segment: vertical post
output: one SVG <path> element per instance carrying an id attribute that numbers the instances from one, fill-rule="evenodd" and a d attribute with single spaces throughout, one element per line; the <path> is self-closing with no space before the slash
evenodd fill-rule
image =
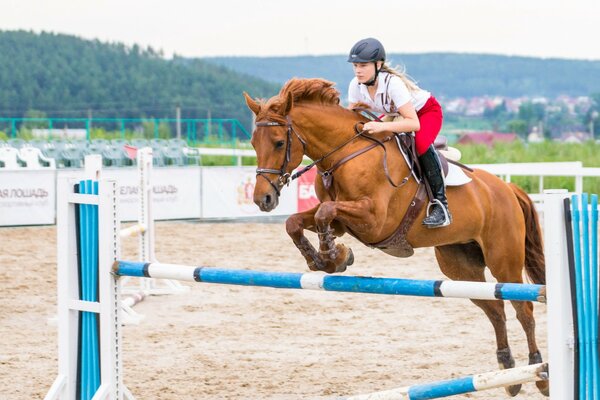
<path id="1" fill-rule="evenodd" d="M 123 384 L 122 359 L 121 351 L 122 347 L 120 291 L 118 279 L 112 273 L 112 265 L 120 257 L 120 244 L 119 239 L 120 221 L 117 198 L 118 190 L 116 181 L 101 180 L 99 184 L 98 205 L 98 249 L 99 253 L 98 280 L 99 285 L 98 290 L 100 306 L 100 328 L 101 360 L 101 371 L 102 383 L 99 392 L 105 387 L 106 392 L 110 394 L 111 399 L 123 400 L 124 396 L 128 397 L 128 391 Z"/>
<path id="2" fill-rule="evenodd" d="M 211 128 L 212 130 L 211 123 L 211 112 L 212 111 L 208 110 L 207 115 L 207 119 L 206 130 L 205 135 L 205 140 L 207 140 L 206 138 L 209 138 L 211 134 Z"/>
<path id="3" fill-rule="evenodd" d="M 15 118 L 11 118 L 11 137 L 14 138 L 16 137 L 16 122 Z"/>
<path id="4" fill-rule="evenodd" d="M 84 164 L 86 179 L 98 180 L 101 178 L 102 162 L 102 156 L 98 154 L 91 154 L 85 156 L 84 160 Z"/>
<path id="5" fill-rule="evenodd" d="M 93 110 L 89 109 L 87 111 L 87 131 L 88 129 L 87 137 L 88 142 L 91 138 L 92 120 L 92 111 Z"/>
<path id="6" fill-rule="evenodd" d="M 180 106 L 177 106 L 176 111 L 176 123 L 177 135 L 177 139 L 181 139 L 181 110 Z"/>
<path id="7" fill-rule="evenodd" d="M 579 194 L 583 193 L 583 176 L 581 175 L 576 175 L 575 178 L 575 193 Z"/>
<path id="8" fill-rule="evenodd" d="M 122 119 L 120 120 L 121 130 L 121 138 L 124 139 L 125 137 L 125 126 L 124 119 Z"/>
<path id="9" fill-rule="evenodd" d="M 544 232 L 546 271 L 548 321 L 548 359 L 551 379 L 550 384 L 551 399 L 561 400 L 572 398 L 574 391 L 574 381 L 573 377 L 574 365 L 574 358 L 573 317 L 571 307 L 571 289 L 568 262 L 563 201 L 568 195 L 567 190 L 544 190 Z"/>
<path id="10" fill-rule="evenodd" d="M 188 120 L 186 122 L 186 140 L 188 144 L 190 143 L 191 123 L 191 122 L 192 121 Z"/>
<path id="11" fill-rule="evenodd" d="M 154 137 L 156 140 L 159 136 L 159 126 L 158 119 L 155 118 L 153 121 L 154 123 Z"/>
<path id="12" fill-rule="evenodd" d="M 139 150 L 137 154 L 137 163 L 139 182 L 139 207 L 138 222 L 142 224 L 145 228 L 143 232 L 139 235 L 140 245 L 140 252 L 139 257 L 140 261 L 151 262 L 155 262 L 154 245 L 154 239 L 152 236 L 154 232 L 154 221 L 151 208 L 152 206 L 152 189 L 151 180 L 153 156 L 151 147 L 146 147 Z"/>

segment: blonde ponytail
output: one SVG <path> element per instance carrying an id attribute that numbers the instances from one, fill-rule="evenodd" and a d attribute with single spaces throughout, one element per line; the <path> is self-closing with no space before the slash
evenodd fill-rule
<path id="1" fill-rule="evenodd" d="M 419 86 L 416 83 L 410 76 L 405 73 L 406 67 L 391 67 L 388 63 L 384 63 L 380 70 L 396 76 L 400 78 L 405 84 L 410 91 L 416 91 L 420 90 Z"/>

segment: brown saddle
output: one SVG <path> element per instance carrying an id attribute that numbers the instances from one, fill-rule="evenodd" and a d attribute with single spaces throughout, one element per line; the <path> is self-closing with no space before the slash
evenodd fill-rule
<path id="1" fill-rule="evenodd" d="M 406 236 L 426 202 L 427 198 L 434 199 L 426 179 L 424 179 L 418 159 L 415 142 L 414 134 L 395 133 L 381 140 L 370 136 L 363 135 L 363 137 L 375 143 L 342 159 L 327 171 L 319 172 L 323 181 L 325 189 L 329 192 L 332 199 L 336 197 L 331 191 L 333 180 L 333 172 L 342 164 L 380 145 L 384 149 L 383 169 L 390 184 L 395 187 L 402 187 L 412 175 L 418 183 L 418 188 L 403 217 L 398 227 L 394 233 L 383 241 L 376 243 L 366 243 L 361 241 L 356 234 L 346 227 L 349 233 L 367 246 L 379 249 L 388 254 L 398 257 L 408 257 L 414 254 L 413 247 L 408 243 Z M 409 174 L 398 184 L 393 182 L 387 168 L 387 152 L 383 143 L 394 139 L 410 170 Z M 444 175 L 448 174 L 448 163 L 445 157 L 438 152 Z M 447 141 L 445 137 L 437 141 L 436 150 L 447 148 Z"/>

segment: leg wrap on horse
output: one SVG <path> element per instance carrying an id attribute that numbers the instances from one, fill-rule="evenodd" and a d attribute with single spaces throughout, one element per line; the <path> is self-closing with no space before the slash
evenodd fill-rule
<path id="1" fill-rule="evenodd" d="M 423 221 L 423 224 L 429 227 L 440 227 L 449 225 L 452 220 L 448 207 L 441 167 L 437 154 L 431 145 L 426 152 L 418 158 L 422 167 L 424 178 L 428 181 L 435 199 L 428 207 L 428 211 L 431 210 Z"/>

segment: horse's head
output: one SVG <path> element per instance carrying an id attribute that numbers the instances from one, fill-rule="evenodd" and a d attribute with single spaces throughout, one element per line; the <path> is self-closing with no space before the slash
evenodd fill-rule
<path id="1" fill-rule="evenodd" d="M 244 93 L 247 105 L 256 117 L 256 127 L 252 135 L 251 143 L 257 153 L 257 178 L 254 191 L 254 201 L 262 211 L 270 211 L 277 207 L 281 190 L 285 184 L 289 181 L 291 173 L 301 162 L 304 154 L 304 142 L 294 130 L 289 114 L 293 106 L 293 95 L 288 91 L 285 95 L 275 96 L 266 102 L 260 102 L 251 98 L 248 94 Z"/>

